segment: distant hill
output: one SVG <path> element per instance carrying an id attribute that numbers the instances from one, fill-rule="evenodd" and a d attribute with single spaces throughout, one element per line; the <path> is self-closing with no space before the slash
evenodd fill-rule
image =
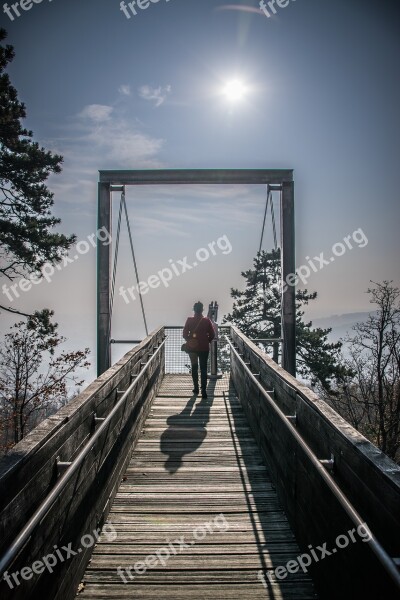
<path id="1" fill-rule="evenodd" d="M 352 328 L 356 323 L 367 321 L 370 312 L 356 312 L 339 315 L 333 315 L 328 317 L 316 319 L 312 319 L 313 327 L 328 328 L 333 328 L 329 338 L 331 342 L 336 342 L 341 338 L 345 337 L 347 333 L 351 333 Z"/>

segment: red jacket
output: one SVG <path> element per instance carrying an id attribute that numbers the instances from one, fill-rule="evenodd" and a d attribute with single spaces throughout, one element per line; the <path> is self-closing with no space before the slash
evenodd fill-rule
<path id="1" fill-rule="evenodd" d="M 198 348 L 199 351 L 209 351 L 209 343 L 213 340 L 215 336 L 215 332 L 211 321 L 208 317 L 204 317 L 196 315 L 187 319 L 183 332 L 183 336 L 186 340 L 190 339 L 194 330 L 199 343 Z"/>

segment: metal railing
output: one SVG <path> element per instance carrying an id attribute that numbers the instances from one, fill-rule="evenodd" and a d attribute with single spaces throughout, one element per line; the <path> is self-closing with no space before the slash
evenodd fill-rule
<path id="1" fill-rule="evenodd" d="M 165 372 L 171 374 L 188 374 L 190 371 L 190 360 L 186 353 L 181 351 L 181 347 L 184 342 L 182 335 L 183 331 L 183 326 L 165 326 L 166 343 L 165 346 Z M 230 368 L 230 360 L 229 351 L 224 336 L 231 331 L 229 326 L 219 326 L 219 338 L 217 342 L 217 366 L 219 371 L 224 372 L 228 372 Z M 210 357 L 209 355 L 209 371 L 211 370 Z"/>
<path id="2" fill-rule="evenodd" d="M 302 437 L 294 425 L 295 417 L 285 415 L 283 411 L 279 408 L 271 396 L 264 388 L 242 358 L 232 342 L 226 335 L 225 338 L 232 352 L 240 363 L 244 371 L 278 417 L 281 422 L 290 433 L 296 443 L 303 451 L 312 465 L 318 472 L 320 476 L 333 494 L 353 524 L 357 527 L 365 527 L 365 522 L 342 491 L 328 471 L 332 461 L 322 460 L 318 459 L 312 450 Z M 400 590 L 400 575 L 395 562 L 388 554 L 371 531 L 368 531 L 370 538 L 367 543 L 379 561 L 398 589 Z"/>
<path id="3" fill-rule="evenodd" d="M 134 377 L 132 382 L 106 417 L 98 420 L 100 424 L 88 441 L 76 457 L 71 463 L 59 463 L 59 466 L 63 467 L 64 472 L 54 487 L 34 513 L 4 554 L 0 559 L 0 578 L 26 545 L 29 541 L 37 526 L 41 523 L 52 508 L 62 492 L 80 467 L 88 454 L 91 452 L 96 442 L 104 433 L 112 419 L 128 399 L 130 395 L 157 356 L 161 351 L 166 341 L 165 338 L 157 348 L 138 374 Z M 135 403 L 131 409 L 134 409 Z"/>

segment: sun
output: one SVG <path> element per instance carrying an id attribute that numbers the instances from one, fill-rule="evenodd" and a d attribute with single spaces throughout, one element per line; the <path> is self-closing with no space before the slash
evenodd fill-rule
<path id="1" fill-rule="evenodd" d="M 245 97 L 247 92 L 247 88 L 244 82 L 238 79 L 229 80 L 225 85 L 223 89 L 223 94 L 228 101 L 232 103 L 240 102 Z"/>

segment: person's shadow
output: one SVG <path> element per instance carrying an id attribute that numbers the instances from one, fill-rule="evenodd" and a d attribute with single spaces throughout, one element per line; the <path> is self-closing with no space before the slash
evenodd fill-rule
<path id="1" fill-rule="evenodd" d="M 207 431 L 206 427 L 210 417 L 210 411 L 214 398 L 209 396 L 207 399 L 201 399 L 195 407 L 197 396 L 192 396 L 189 400 L 182 412 L 171 416 L 167 420 L 168 428 L 163 433 L 161 437 L 160 448 L 162 453 L 168 455 L 164 468 L 172 474 L 178 471 L 182 464 L 184 456 L 193 452 L 200 447 L 207 435 Z"/>

